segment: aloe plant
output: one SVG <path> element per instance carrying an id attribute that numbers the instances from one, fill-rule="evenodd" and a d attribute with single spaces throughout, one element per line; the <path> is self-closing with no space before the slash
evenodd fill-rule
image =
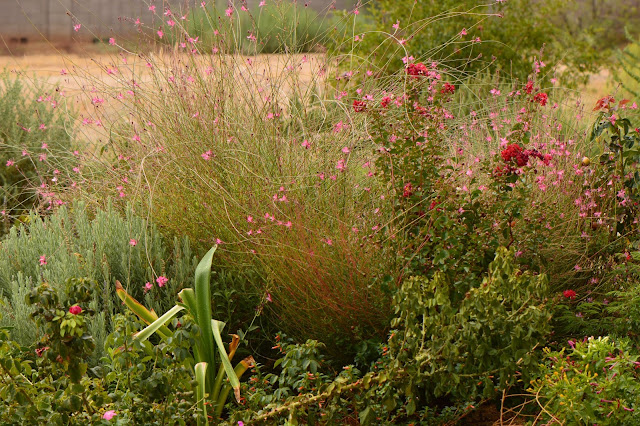
<path id="1" fill-rule="evenodd" d="M 178 295 L 181 301 L 159 318 L 153 310 L 149 310 L 126 292 L 120 283 L 116 281 L 116 292 L 125 305 L 148 326 L 134 336 L 134 340 L 144 341 L 156 332 L 162 340 L 168 338 L 173 334 L 166 324 L 182 310 L 189 313 L 200 329 L 201 335 L 194 348 L 196 391 L 199 407 L 204 414 L 204 419 L 199 420 L 198 425 L 209 424 L 205 400 L 211 401 L 214 411 L 214 418 L 219 418 L 229 393 L 233 389 L 236 400 L 240 401 L 240 386 L 239 379 L 254 363 L 253 357 L 249 356 L 241 361 L 233 369 L 231 362 L 239 344 L 238 335 L 232 335 L 232 340 L 227 351 L 222 340 L 221 332 L 225 326 L 224 322 L 212 319 L 210 283 L 211 263 L 217 246 L 213 246 L 198 264 L 195 274 L 195 289 L 185 288 Z M 215 367 L 218 356 L 220 361 L 217 370 Z M 225 375 L 229 383 L 225 383 Z"/>

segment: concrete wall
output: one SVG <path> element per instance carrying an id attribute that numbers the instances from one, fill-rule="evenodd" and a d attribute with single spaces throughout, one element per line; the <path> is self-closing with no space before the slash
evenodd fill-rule
<path id="1" fill-rule="evenodd" d="M 74 38 L 88 39 L 108 37 L 114 35 L 131 33 L 135 31 L 134 20 L 139 18 L 146 26 L 159 21 L 159 17 L 154 15 L 148 10 L 149 4 L 156 4 L 156 14 L 161 14 L 167 5 L 174 11 L 184 10 L 188 6 L 199 5 L 201 0 L 158 0 L 154 1 L 140 0 L 0 0 L 0 35 L 8 42 L 26 42 L 46 39 L 54 41 L 62 41 Z M 346 8 L 353 0 L 298 0 L 299 3 L 306 3 L 318 11 L 327 10 L 330 4 L 335 2 L 337 8 Z M 73 28 L 75 23 L 83 24 L 81 30 L 76 33 Z M 250 7 L 257 4 L 260 0 L 247 0 Z M 219 4 L 227 1 L 217 0 Z M 208 4 L 213 0 L 207 0 Z"/>

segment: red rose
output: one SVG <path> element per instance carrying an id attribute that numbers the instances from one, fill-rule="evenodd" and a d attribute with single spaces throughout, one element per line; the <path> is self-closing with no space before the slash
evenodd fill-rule
<path id="1" fill-rule="evenodd" d="M 545 106 L 547 103 L 548 99 L 548 95 L 545 93 L 537 93 L 534 97 L 534 101 L 538 103 L 542 106 Z"/>
<path id="2" fill-rule="evenodd" d="M 362 112 L 365 110 L 366 106 L 366 102 L 358 100 L 354 100 L 353 103 L 353 108 L 355 112 Z"/>
<path id="3" fill-rule="evenodd" d="M 524 151 L 522 147 L 517 144 L 510 144 L 506 149 L 501 152 L 501 155 L 505 163 L 509 164 L 515 160 L 516 164 L 520 167 L 523 167 L 527 165 L 530 153 L 528 151 Z"/>
<path id="4" fill-rule="evenodd" d="M 563 292 L 563 296 L 566 298 L 570 299 L 574 299 L 577 295 L 577 293 L 573 290 L 566 290 L 564 291 Z"/>
<path id="5" fill-rule="evenodd" d="M 412 64 L 408 65 L 407 70 L 407 74 L 416 78 L 419 76 L 423 76 L 427 75 L 428 70 L 424 63 L 419 63 L 417 64 Z"/>
<path id="6" fill-rule="evenodd" d="M 442 94 L 446 94 L 448 93 L 453 94 L 455 91 L 455 86 L 447 82 L 446 84 L 445 82 L 443 89 L 442 87 L 441 92 Z"/>
<path id="7" fill-rule="evenodd" d="M 69 313 L 74 314 L 72 315 L 77 315 L 81 313 L 82 312 L 82 308 L 81 307 L 77 305 L 74 305 L 69 308 Z"/>
<path id="8" fill-rule="evenodd" d="M 532 93 L 534 88 L 534 84 L 533 81 L 529 80 L 526 85 L 525 87 L 527 95 Z"/>

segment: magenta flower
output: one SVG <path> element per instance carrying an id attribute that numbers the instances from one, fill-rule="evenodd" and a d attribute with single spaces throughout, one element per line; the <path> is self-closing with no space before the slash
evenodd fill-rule
<path id="1" fill-rule="evenodd" d="M 41 255 L 39 259 L 39 262 L 41 266 L 43 266 L 47 264 L 46 256 L 45 255 Z"/>
<path id="2" fill-rule="evenodd" d="M 103 415 L 103 419 L 106 420 L 111 420 L 116 414 L 115 410 L 108 410 L 110 411 L 106 411 Z"/>
<path id="3" fill-rule="evenodd" d="M 157 283 L 159 287 L 163 287 L 169 280 L 169 279 L 163 276 L 159 276 L 156 280 Z"/>
<path id="4" fill-rule="evenodd" d="M 73 315 L 77 315 L 81 313 L 82 312 L 82 308 L 81 307 L 77 305 L 74 305 L 69 308 L 69 313 L 71 313 Z"/>

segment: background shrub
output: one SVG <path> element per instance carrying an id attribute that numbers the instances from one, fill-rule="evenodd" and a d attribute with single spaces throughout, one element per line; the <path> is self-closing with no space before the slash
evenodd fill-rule
<path id="1" fill-rule="evenodd" d="M 56 195 L 51 189 L 52 180 L 60 173 L 70 168 L 74 161 L 71 153 L 72 135 L 71 118 L 68 111 L 63 111 L 63 101 L 58 92 L 45 90 L 45 86 L 26 78 L 14 76 L 5 71 L 0 76 L 0 234 L 6 233 L 16 218 L 26 214 L 29 210 L 42 204 L 44 208 L 49 207 L 57 200 Z"/>
<path id="2" fill-rule="evenodd" d="M 558 26 L 549 18 L 558 17 L 565 6 L 565 2 L 546 0 L 534 2 L 527 0 L 514 0 L 506 2 L 486 2 L 449 0 L 436 2 L 399 2 L 391 0 L 381 0 L 367 3 L 370 19 L 356 17 L 356 27 L 352 36 L 359 34 L 363 40 L 359 43 L 346 45 L 346 49 L 354 47 L 357 54 L 382 70 L 393 71 L 403 67 L 402 58 L 409 55 L 419 60 L 437 61 L 447 67 L 470 75 L 487 68 L 524 81 L 533 69 L 531 64 L 536 60 L 553 67 L 561 63 L 568 67 L 562 75 L 565 84 L 574 82 L 575 78 L 598 68 L 606 54 L 605 43 L 601 44 L 586 31 L 578 30 L 564 22 Z"/>

